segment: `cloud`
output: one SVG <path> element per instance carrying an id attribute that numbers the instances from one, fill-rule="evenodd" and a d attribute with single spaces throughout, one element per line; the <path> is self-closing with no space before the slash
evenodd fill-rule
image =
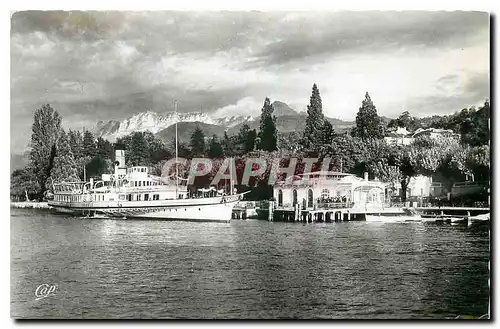
<path id="1" fill-rule="evenodd" d="M 479 38 L 488 38 L 489 19 L 487 13 L 479 12 L 403 12 L 378 11 L 374 12 L 351 12 L 321 13 L 305 16 L 300 15 L 292 19 L 284 19 L 283 24 L 273 30 L 277 35 L 276 40 L 269 43 L 259 52 L 255 56 L 255 63 L 262 65 L 280 65 L 312 56 L 320 57 L 326 54 L 333 54 L 340 55 L 355 51 L 359 53 L 374 53 L 397 51 L 416 51 L 419 47 L 444 49 L 452 47 L 466 47 L 478 41 L 478 31 L 482 33 Z"/>
<path id="2" fill-rule="evenodd" d="M 234 104 L 230 104 L 215 111 L 214 116 L 217 117 L 221 117 L 237 115 L 248 116 L 256 116 L 260 115 L 261 109 L 263 105 L 263 101 L 258 100 L 252 97 L 246 97 L 239 100 Z"/>
<path id="3" fill-rule="evenodd" d="M 397 115 L 405 109 L 424 114 L 436 111 L 453 111 L 475 103 L 489 96 L 489 22 L 487 14 L 476 12 L 192 12 L 97 12 L 30 11 L 14 13 L 11 22 L 11 125 L 16 133 L 12 137 L 12 149 L 24 149 L 28 142 L 33 110 L 48 102 L 62 114 L 66 126 L 77 127 L 101 120 L 113 119 L 120 120 L 140 111 L 151 110 L 160 112 L 170 110 L 174 99 L 179 101 L 179 111 L 204 111 L 221 115 L 259 114 L 265 97 L 286 102 L 298 110 L 306 109 L 313 83 L 317 83 L 320 89 L 325 113 L 330 116 L 350 120 L 354 118 L 366 91 L 370 93 L 381 115 Z"/>

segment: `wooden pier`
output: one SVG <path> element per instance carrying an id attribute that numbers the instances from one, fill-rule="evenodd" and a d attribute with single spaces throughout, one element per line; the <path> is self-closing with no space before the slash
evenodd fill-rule
<path id="1" fill-rule="evenodd" d="M 461 217 L 465 220 L 472 216 L 489 212 L 491 208 L 457 207 L 365 207 L 367 206 L 355 207 L 323 208 L 311 208 L 301 209 L 300 204 L 297 204 L 293 207 L 276 207 L 274 202 L 269 202 L 268 217 L 268 221 L 301 222 L 329 222 L 352 221 L 362 221 L 366 219 L 365 215 L 408 215 L 417 213 L 423 216 L 421 217 L 452 218 Z"/>

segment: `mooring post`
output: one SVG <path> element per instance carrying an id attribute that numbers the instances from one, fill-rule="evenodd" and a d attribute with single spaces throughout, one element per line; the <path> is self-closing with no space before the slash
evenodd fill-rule
<path id="1" fill-rule="evenodd" d="M 268 216 L 268 221 L 273 221 L 274 211 L 274 203 L 273 201 L 269 201 L 268 208 L 269 213 Z"/>

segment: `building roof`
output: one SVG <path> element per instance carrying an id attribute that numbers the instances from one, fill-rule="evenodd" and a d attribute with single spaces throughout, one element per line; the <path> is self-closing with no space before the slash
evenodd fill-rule
<path id="1" fill-rule="evenodd" d="M 340 172 L 330 171 L 316 171 L 312 172 L 300 174 L 298 175 L 300 176 L 312 176 L 316 175 L 327 176 L 354 176 L 353 174 Z"/>

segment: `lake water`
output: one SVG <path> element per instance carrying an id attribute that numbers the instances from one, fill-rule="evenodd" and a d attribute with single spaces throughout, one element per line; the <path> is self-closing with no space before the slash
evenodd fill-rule
<path id="1" fill-rule="evenodd" d="M 265 319 L 276 318 L 393 319 L 409 318 L 438 319 L 460 315 L 480 315 L 488 313 L 489 295 L 488 275 L 489 245 L 489 228 L 430 223 L 382 223 L 348 222 L 321 224 L 306 224 L 234 220 L 230 223 L 192 223 L 186 222 L 86 219 L 57 215 L 47 211 L 11 208 L 11 316 L 17 318 L 241 318 Z M 35 300 L 35 291 L 40 284 L 57 285 L 54 293 L 43 299 Z"/>

